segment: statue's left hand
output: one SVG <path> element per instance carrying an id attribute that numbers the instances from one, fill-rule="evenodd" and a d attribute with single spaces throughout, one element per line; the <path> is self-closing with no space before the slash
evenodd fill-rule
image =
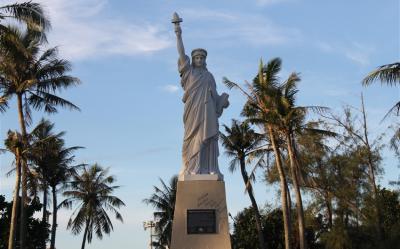
<path id="1" fill-rule="evenodd" d="M 222 115 L 223 109 L 227 108 L 229 105 L 229 99 L 228 101 L 229 95 L 226 93 L 222 93 L 219 97 L 218 95 L 217 104 L 217 113 L 218 117 Z"/>

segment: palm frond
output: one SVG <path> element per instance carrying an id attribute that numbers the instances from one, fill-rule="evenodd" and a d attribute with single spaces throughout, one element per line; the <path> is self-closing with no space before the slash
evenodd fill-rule
<path id="1" fill-rule="evenodd" d="M 381 84 L 386 84 L 390 86 L 396 85 L 400 83 L 400 62 L 396 62 L 389 64 L 380 66 L 375 70 L 371 72 L 363 79 L 362 84 L 366 86 L 370 85 L 373 82 L 377 80 L 381 81 Z"/>
<path id="2" fill-rule="evenodd" d="M 56 106 L 67 107 L 73 110 L 81 110 L 77 106 L 70 102 L 62 98 L 52 94 L 42 91 L 36 91 L 36 93 L 31 92 L 31 94 L 28 100 L 28 102 L 34 109 L 39 110 L 43 109 L 44 107 L 44 111 L 50 113 L 55 113 L 58 111 L 57 110 Z"/>
<path id="3" fill-rule="evenodd" d="M 400 112 L 400 101 L 396 103 L 385 115 L 382 120 L 382 121 L 386 119 L 386 118 L 392 114 L 396 114 L 394 115 L 399 116 Z"/>
<path id="4" fill-rule="evenodd" d="M 23 21 L 27 24 L 28 28 L 34 31 L 39 35 L 43 41 L 46 41 L 45 32 L 51 28 L 50 21 L 49 22 L 42 7 L 39 3 L 29 2 L 19 3 L 4 6 L 0 7 L 0 20 L 6 17 L 5 14 L 11 14 L 7 17 L 12 17 L 19 21 Z"/>
<path id="5" fill-rule="evenodd" d="M 5 97 L 0 97 L 0 113 L 2 113 L 7 112 L 5 111 L 9 108 L 7 100 Z"/>

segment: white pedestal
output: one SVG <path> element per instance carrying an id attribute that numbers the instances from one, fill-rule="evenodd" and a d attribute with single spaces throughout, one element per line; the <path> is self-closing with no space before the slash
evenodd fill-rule
<path id="1" fill-rule="evenodd" d="M 226 202 L 225 186 L 223 181 L 200 179 L 197 180 L 185 178 L 186 179 L 178 181 L 176 201 L 172 231 L 171 249 L 231 249 Z M 188 210 L 215 210 L 215 233 L 199 234 L 188 234 L 187 226 L 188 218 Z M 196 177 L 201 177 L 201 175 L 197 175 Z M 213 175 L 208 175 L 209 177 Z"/>
<path id="2" fill-rule="evenodd" d="M 180 180 L 178 181 L 185 181 L 202 180 L 215 180 L 213 181 L 221 180 L 219 175 L 215 174 L 195 174 L 191 175 L 180 175 L 178 179 Z"/>

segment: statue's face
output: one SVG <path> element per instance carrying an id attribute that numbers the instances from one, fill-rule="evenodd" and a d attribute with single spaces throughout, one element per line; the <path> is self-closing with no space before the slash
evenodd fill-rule
<path id="1" fill-rule="evenodd" d="M 193 63 L 195 67 L 203 67 L 205 64 L 205 59 L 207 59 L 203 56 L 201 55 L 197 55 L 193 57 Z"/>

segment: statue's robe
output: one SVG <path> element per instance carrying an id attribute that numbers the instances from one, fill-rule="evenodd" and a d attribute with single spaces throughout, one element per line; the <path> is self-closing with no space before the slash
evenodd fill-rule
<path id="1" fill-rule="evenodd" d="M 184 94 L 182 99 L 184 103 L 184 113 L 183 117 L 184 127 L 184 136 L 182 152 L 183 164 L 180 175 L 195 174 L 217 174 L 222 177 L 218 167 L 218 157 L 219 153 L 218 144 L 218 117 L 221 115 L 223 107 L 219 107 L 219 101 L 222 101 L 222 97 L 217 94 L 215 80 L 212 74 L 205 68 L 198 68 L 194 67 L 190 64 L 190 60 L 187 55 L 184 61 L 179 60 L 178 64 L 181 77 L 181 83 L 184 90 Z"/>

